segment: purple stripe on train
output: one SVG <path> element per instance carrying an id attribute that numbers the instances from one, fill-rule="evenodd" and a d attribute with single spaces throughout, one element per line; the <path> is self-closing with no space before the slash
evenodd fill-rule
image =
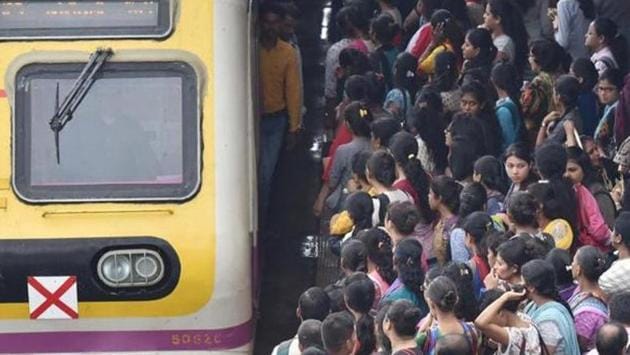
<path id="1" fill-rule="evenodd" d="M 170 330 L 148 331 L 96 331 L 29 333 L 14 333 L 0 334 L 0 353 L 34 353 L 104 351 L 137 351 L 180 350 L 219 350 L 235 348 L 246 345 L 252 338 L 252 322 L 248 321 L 235 327 L 209 330 Z"/>

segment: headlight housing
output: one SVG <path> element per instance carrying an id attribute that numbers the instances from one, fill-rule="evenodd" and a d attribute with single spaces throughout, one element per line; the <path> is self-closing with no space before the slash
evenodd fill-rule
<path id="1" fill-rule="evenodd" d="M 164 276 L 164 263 L 162 258 L 157 252 L 147 249 L 126 249 L 122 250 L 113 250 L 106 253 L 99 258 L 97 265 L 97 273 L 99 278 L 105 285 L 116 288 L 123 287 L 140 287 L 153 285 L 159 282 Z"/>

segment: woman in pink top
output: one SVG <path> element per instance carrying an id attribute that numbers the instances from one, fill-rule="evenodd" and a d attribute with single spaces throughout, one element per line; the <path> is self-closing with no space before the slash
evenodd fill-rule
<path id="1" fill-rule="evenodd" d="M 594 246 L 604 252 L 610 251 L 610 236 L 611 232 L 603 217 L 596 200 L 587 187 L 582 184 L 584 177 L 584 171 L 579 162 L 580 156 L 584 155 L 583 151 L 576 147 L 567 147 L 568 158 L 565 176 L 572 181 L 575 192 L 577 205 L 577 215 L 579 235 L 578 237 L 579 245 L 589 245 Z"/>
<path id="2" fill-rule="evenodd" d="M 375 288 L 375 305 L 378 305 L 382 297 L 390 286 L 392 282 L 396 279 L 396 273 L 393 269 L 393 248 L 392 241 L 388 234 L 381 228 L 372 228 L 358 233 L 358 239 L 362 241 L 367 248 L 368 253 L 367 262 L 367 276 L 374 282 Z"/>

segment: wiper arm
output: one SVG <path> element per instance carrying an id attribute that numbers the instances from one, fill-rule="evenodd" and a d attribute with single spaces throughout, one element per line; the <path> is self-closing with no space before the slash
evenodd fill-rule
<path id="1" fill-rule="evenodd" d="M 113 54 L 113 50 L 109 49 L 99 49 L 91 54 L 88 62 L 73 85 L 71 89 L 64 99 L 62 104 L 59 106 L 59 85 L 57 82 L 56 93 L 56 102 L 55 113 L 49 123 L 51 129 L 55 136 L 56 156 L 58 165 L 60 162 L 59 133 L 73 117 L 74 113 L 92 86 L 96 79 L 96 75 L 100 70 L 109 57 Z"/>

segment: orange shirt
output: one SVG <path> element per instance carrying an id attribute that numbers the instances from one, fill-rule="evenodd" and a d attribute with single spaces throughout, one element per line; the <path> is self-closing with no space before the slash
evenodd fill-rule
<path id="1" fill-rule="evenodd" d="M 302 105 L 300 95 L 301 91 L 300 72 L 298 65 L 297 54 L 292 46 L 288 43 L 279 39 L 277 45 L 273 48 L 269 50 L 261 46 L 260 49 L 260 72 L 263 108 L 263 113 L 273 113 L 286 109 L 289 116 L 289 130 L 292 132 L 298 129 L 301 123 L 301 109 Z"/>

